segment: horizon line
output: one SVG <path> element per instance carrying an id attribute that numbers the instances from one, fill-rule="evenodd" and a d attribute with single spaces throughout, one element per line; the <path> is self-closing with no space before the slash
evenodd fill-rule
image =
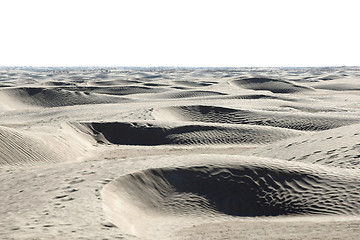
<path id="1" fill-rule="evenodd" d="M 88 65 L 84 66 L 78 65 L 47 65 L 40 66 L 22 65 L 11 65 L 7 66 L 3 65 L 5 66 L 0 66 L 1 69 L 12 68 L 39 68 L 37 69 L 46 68 L 98 68 L 96 69 L 105 68 L 125 68 L 132 69 L 130 68 L 142 69 L 140 68 L 147 69 L 163 68 L 172 69 L 180 68 L 185 69 L 218 69 L 251 68 L 360 68 L 360 66 L 354 65 L 333 65 L 311 66 L 165 66 L 127 66 L 115 66 L 111 65 L 107 66 L 95 65 Z"/>

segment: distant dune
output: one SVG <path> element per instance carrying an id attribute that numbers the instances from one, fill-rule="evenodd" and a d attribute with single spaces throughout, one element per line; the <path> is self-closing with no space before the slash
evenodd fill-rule
<path id="1" fill-rule="evenodd" d="M 87 91 L 73 91 L 66 88 L 62 89 L 58 88 L 7 88 L 0 91 L 0 93 L 6 96 L 13 102 L 12 104 L 16 103 L 27 106 L 53 107 L 70 106 L 74 105 L 95 104 L 113 103 L 126 102 L 126 99 L 103 95 L 100 95 L 96 93 L 91 93 Z"/>
<path id="2" fill-rule="evenodd" d="M 313 88 L 298 85 L 290 82 L 288 81 L 275 79 L 267 78 L 246 78 L 242 79 L 238 79 L 233 81 L 235 84 L 239 86 L 247 89 L 258 90 L 262 90 L 269 91 L 273 93 L 294 93 L 313 90 L 311 89 Z"/>
<path id="3" fill-rule="evenodd" d="M 176 68 L 133 69 L 129 68 L 0 68 L 0 207 L 0 239 L 243 239 L 357 239 L 360 233 L 360 69 L 356 67 L 337 67 L 333 68 L 196 68 L 192 69 Z"/>

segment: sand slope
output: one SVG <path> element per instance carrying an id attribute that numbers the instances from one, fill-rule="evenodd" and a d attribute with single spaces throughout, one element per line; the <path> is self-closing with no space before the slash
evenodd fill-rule
<path id="1" fill-rule="evenodd" d="M 55 162 L 60 161 L 51 150 L 51 149 L 45 147 L 43 142 L 38 139 L 6 127 L 0 127 L 0 165 L 16 165 L 27 164 L 32 165 L 41 162 Z"/>
<path id="2" fill-rule="evenodd" d="M 164 68 L 57 68 L 0 68 L 0 197 L 0 239 L 254 239 L 357 239 L 360 234 L 360 163 L 360 92 L 359 87 L 360 69 L 356 67 L 322 68 L 250 68 L 200 69 Z"/>
<path id="3" fill-rule="evenodd" d="M 160 119 L 167 119 L 166 116 L 170 116 L 172 118 L 176 117 L 180 120 L 224 123 L 269 126 L 292 129 L 306 131 L 314 131 L 325 130 L 359 122 L 360 118 L 350 118 L 346 116 L 336 116 L 317 115 L 302 113 L 303 114 L 281 113 L 277 113 L 261 111 L 253 111 L 220 107 L 212 106 L 198 106 L 181 106 L 158 109 L 155 114 Z"/>
<path id="4" fill-rule="evenodd" d="M 316 133 L 303 137 L 298 137 L 289 139 L 264 147 L 259 148 L 248 154 L 262 156 L 273 157 L 290 161 L 298 161 L 345 168 L 360 168 L 360 124 L 355 125 L 353 125 L 325 131 L 320 133 Z"/>
<path id="5" fill-rule="evenodd" d="M 44 107 L 54 107 L 67 106 L 89 104 L 114 103 L 127 101 L 125 99 L 107 96 L 102 96 L 98 94 L 94 93 L 90 93 L 87 91 L 73 91 L 66 89 L 68 88 L 63 89 L 55 88 L 50 89 L 44 88 L 8 88 L 1 91 L 0 94 L 4 95 L 10 99 L 6 101 L 12 101 L 14 106 L 14 101 L 18 105 L 24 105 L 29 107 L 33 106 Z"/>

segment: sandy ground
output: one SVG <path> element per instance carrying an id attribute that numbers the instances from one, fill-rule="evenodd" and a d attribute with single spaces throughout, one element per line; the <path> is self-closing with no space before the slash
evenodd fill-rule
<path id="1" fill-rule="evenodd" d="M 36 69 L 0 68 L 0 215 L 0 239 L 279 239 L 357 239 L 360 233 L 360 69 L 355 67 L 334 68 L 291 68 L 287 69 L 265 68 L 223 69 L 65 69 Z"/>

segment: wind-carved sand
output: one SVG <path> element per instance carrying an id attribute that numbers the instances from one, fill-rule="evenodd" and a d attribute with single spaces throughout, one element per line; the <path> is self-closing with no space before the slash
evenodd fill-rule
<path id="1" fill-rule="evenodd" d="M 301 68 L 287 69 L 265 68 L 223 69 L 185 69 L 67 68 L 39 69 L 0 68 L 0 178 L 2 182 L 0 186 L 0 239 L 11 239 L 248 239 L 357 239 L 360 233 L 360 69 L 355 67 L 333 68 Z"/>

